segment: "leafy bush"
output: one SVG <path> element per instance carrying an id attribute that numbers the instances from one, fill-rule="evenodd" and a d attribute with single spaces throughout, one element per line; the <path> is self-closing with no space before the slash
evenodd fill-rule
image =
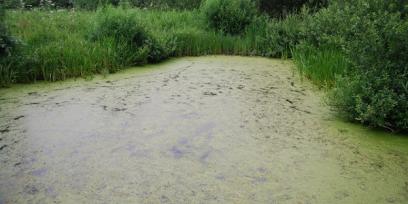
<path id="1" fill-rule="evenodd" d="M 93 31 L 91 35 L 91 40 L 100 40 L 112 38 L 116 43 L 116 47 L 122 56 L 122 60 L 131 62 L 133 64 L 142 64 L 148 62 L 158 62 L 166 58 L 168 54 L 165 49 L 145 28 L 135 17 L 133 14 L 124 9 L 115 9 L 111 7 L 100 9 L 97 16 L 95 29 Z"/>
<path id="2" fill-rule="evenodd" d="M 201 10 L 205 17 L 208 23 L 211 27 L 223 32 L 230 34 L 241 34 L 245 29 L 252 21 L 256 13 L 256 7 L 254 3 L 250 0 L 207 0 L 202 4 Z"/>
<path id="3" fill-rule="evenodd" d="M 331 95 L 331 103 L 350 120 L 358 121 L 373 127 L 380 127 L 395 130 L 408 129 L 408 67 L 407 63 L 408 55 L 408 23 L 401 7 L 395 7 L 400 1 L 394 1 L 386 2 L 378 0 L 359 1 L 348 1 L 342 4 L 334 3 L 326 9 L 321 10 L 308 21 L 306 36 L 308 43 L 320 48 L 326 46 L 335 46 L 345 56 L 350 65 L 343 77 L 339 77 L 336 81 L 336 85 Z"/>
<path id="4" fill-rule="evenodd" d="M 288 15 L 284 20 L 280 20 L 274 19 L 270 20 L 265 17 L 260 17 L 256 18 L 252 24 L 248 26 L 246 32 L 246 36 L 252 38 L 253 43 L 257 46 L 257 54 L 262 56 L 273 57 L 291 57 L 291 49 L 295 47 L 304 37 L 305 28 L 303 22 L 303 16 L 299 15 Z"/>

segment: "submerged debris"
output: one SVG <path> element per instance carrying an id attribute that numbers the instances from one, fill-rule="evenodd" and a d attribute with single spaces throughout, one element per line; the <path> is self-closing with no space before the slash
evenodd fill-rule
<path id="1" fill-rule="evenodd" d="M 208 91 L 207 91 L 202 94 L 209 96 L 213 96 L 217 95 L 217 93 Z"/>

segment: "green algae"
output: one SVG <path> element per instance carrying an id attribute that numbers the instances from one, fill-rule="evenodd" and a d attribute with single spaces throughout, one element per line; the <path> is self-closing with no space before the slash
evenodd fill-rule
<path id="1" fill-rule="evenodd" d="M 7 132 L 1 133 L 0 145 L 8 145 L 1 150 L 0 185 L 0 201 L 15 203 L 40 202 L 85 203 L 89 202 L 108 203 L 403 203 L 408 201 L 408 137 L 375 132 L 334 119 L 330 111 L 321 101 L 322 94 L 294 73 L 290 61 L 243 57 L 209 56 L 193 58 L 183 58 L 143 69 L 131 69 L 106 77 L 98 76 L 91 80 L 75 80 L 53 84 L 22 85 L 1 91 L 0 130 L 7 128 Z"/>

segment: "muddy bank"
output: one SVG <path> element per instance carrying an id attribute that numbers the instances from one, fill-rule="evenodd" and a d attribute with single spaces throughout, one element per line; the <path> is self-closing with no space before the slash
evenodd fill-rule
<path id="1" fill-rule="evenodd" d="M 74 80 L 49 84 L 40 84 L 0 90 L 0 203 L 88 203 L 92 201 L 99 203 L 404 203 L 408 202 L 408 138 L 367 131 L 363 128 L 338 121 L 321 101 L 322 94 L 307 82 L 300 80 L 289 61 L 258 58 L 213 56 L 194 58 L 182 58 L 159 65 L 130 70 L 104 78 L 99 76 L 92 80 Z"/>

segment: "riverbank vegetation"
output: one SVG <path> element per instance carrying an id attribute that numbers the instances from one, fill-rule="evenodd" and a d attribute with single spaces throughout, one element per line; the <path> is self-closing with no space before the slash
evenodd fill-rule
<path id="1" fill-rule="evenodd" d="M 408 8 L 406 1 L 394 0 L 389 1 L 375 0 L 331 0 L 298 1 L 234 0 L 149 0 L 143 1 L 137 0 L 125 1 L 121 0 L 91 1 L 80 0 L 30 1 L 5 0 L 3 6 L 8 12 L 1 11 L 0 38 L 0 86 L 8 86 L 13 83 L 25 83 L 40 80 L 56 81 L 72 77 L 84 77 L 94 74 L 105 74 L 114 72 L 127 67 L 149 63 L 156 63 L 170 57 L 218 54 L 292 58 L 302 74 L 311 80 L 318 86 L 328 90 L 331 105 L 346 118 L 374 127 L 379 127 L 394 131 L 408 129 Z"/>

